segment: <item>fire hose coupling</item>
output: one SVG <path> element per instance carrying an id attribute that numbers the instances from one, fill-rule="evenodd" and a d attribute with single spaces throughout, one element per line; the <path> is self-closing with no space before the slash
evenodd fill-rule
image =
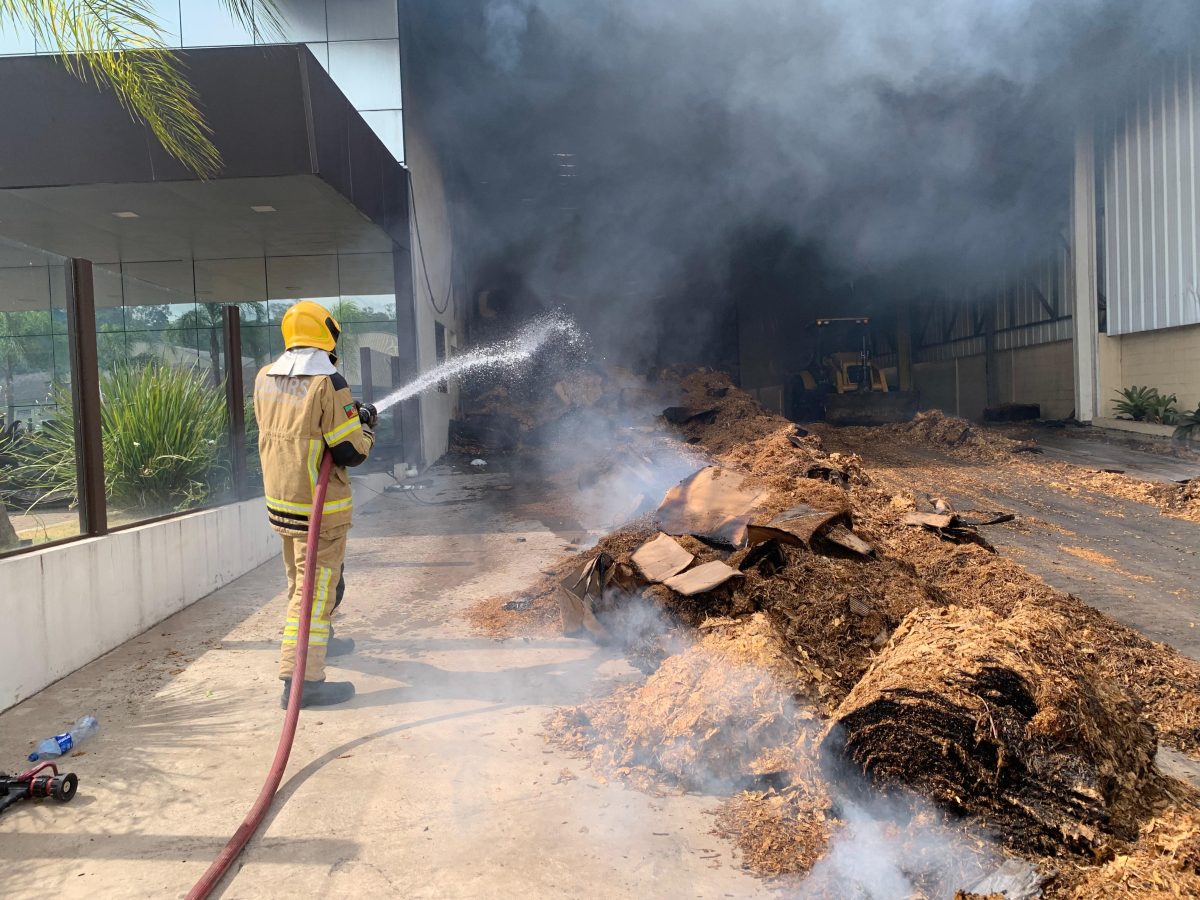
<path id="1" fill-rule="evenodd" d="M 371 404 L 364 404 L 356 402 L 361 423 L 366 427 L 373 428 L 378 424 L 378 412 L 375 406 Z"/>
<path id="2" fill-rule="evenodd" d="M 50 763 L 44 763 L 18 776 L 0 775 L 0 812 L 21 801 L 51 799 L 61 802 L 69 802 L 75 796 L 78 786 L 78 777 L 73 773 L 60 773 L 55 765 Z M 44 774 L 48 769 L 50 774 Z"/>

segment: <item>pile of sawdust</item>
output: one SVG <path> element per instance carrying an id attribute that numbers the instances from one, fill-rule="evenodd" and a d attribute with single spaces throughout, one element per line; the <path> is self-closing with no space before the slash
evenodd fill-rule
<path id="1" fill-rule="evenodd" d="M 741 447 L 748 441 L 764 437 L 778 430 L 786 420 L 767 412 L 747 393 L 734 386 L 727 374 L 710 370 L 700 370 L 684 375 L 674 372 L 667 373 L 666 377 L 676 379 L 684 395 L 683 405 L 693 409 L 716 409 L 716 417 L 695 419 L 679 427 L 686 441 L 698 439 L 710 453 L 718 454 Z"/>
<path id="2" fill-rule="evenodd" d="M 957 457 L 981 461 L 991 461 L 1009 457 L 1018 442 L 992 431 L 980 429 L 965 419 L 947 416 L 937 409 L 919 412 L 911 421 L 868 428 L 842 429 L 849 436 L 860 436 L 865 439 L 931 447 L 948 452 Z"/>
<path id="3" fill-rule="evenodd" d="M 1088 493 L 1164 508 L 1164 486 L 1141 480 L 1123 473 L 1092 470 L 1059 460 L 1042 460 L 1017 459 L 1010 462 L 1012 467 L 1036 480 L 1044 481 L 1050 487 L 1066 495 L 1086 497 Z"/>
<path id="4" fill-rule="evenodd" d="M 818 695 L 823 711 L 829 715 L 853 688 L 902 619 L 914 609 L 942 606 L 944 600 L 913 574 L 912 568 L 897 560 L 888 558 L 870 562 L 820 555 L 800 548 L 784 547 L 787 566 L 774 576 L 764 576 L 752 569 L 734 591 L 735 599 L 754 609 L 762 609 L 774 621 L 799 658 L 800 653 L 818 686 Z"/>
<path id="5" fill-rule="evenodd" d="M 911 788 L 953 810 L 973 814 L 1014 845 L 1053 853 L 1061 844 L 1086 853 L 1107 842 L 1102 834 L 1130 840 L 1136 835 L 1137 796 L 1142 793 L 1155 753 L 1155 735 L 1126 693 L 1103 682 L 1091 659 L 1090 648 L 1076 642 L 1070 620 L 1032 605 L 1020 605 L 1004 619 L 986 610 L 955 608 L 914 612 L 899 627 L 889 646 L 838 709 L 823 749 L 846 759 L 878 786 Z"/>
<path id="6" fill-rule="evenodd" d="M 979 606 L 1008 617 L 1019 604 L 1030 603 L 1065 617 L 1106 681 L 1121 687 L 1142 704 L 1142 712 L 1157 729 L 1160 739 L 1188 753 L 1200 752 L 1200 665 L 1167 646 L 1154 642 L 1087 605 L 1077 597 L 1057 591 L 1016 563 L 973 546 L 951 546 L 920 530 L 897 528 L 881 541 L 890 556 L 902 558 L 912 563 L 916 577 L 938 594 L 963 607 Z"/>
<path id="7" fill-rule="evenodd" d="M 1182 484 L 1160 486 L 1156 494 L 1156 500 L 1166 513 L 1200 523 L 1200 476 Z"/>
<path id="8" fill-rule="evenodd" d="M 1048 900 L 1110 900 L 1114 898 L 1200 898 L 1200 812 L 1194 805 L 1171 805 L 1143 826 L 1139 841 L 1125 852 L 1117 854 L 1101 866 L 1082 868 L 1050 885 L 1045 895 Z"/>
<path id="9" fill-rule="evenodd" d="M 802 874 L 808 872 L 825 853 L 840 825 L 832 813 L 831 801 L 825 788 L 818 781 L 790 786 L 782 790 L 744 792 L 725 802 L 718 811 L 714 833 L 734 843 L 740 853 L 743 865 L 760 874 L 772 876 Z"/>
<path id="10" fill-rule="evenodd" d="M 776 630 L 764 616 L 756 616 L 744 623 L 714 624 L 695 645 L 667 659 L 642 685 L 623 688 L 609 697 L 556 712 L 546 723 L 551 740 L 562 747 L 589 755 L 595 772 L 602 777 L 617 777 L 645 786 L 666 785 L 720 794 L 773 779 L 817 781 L 810 762 L 813 754 L 803 751 L 820 729 L 815 711 L 794 699 L 808 690 L 808 674 L 792 663 Z"/>
<path id="11" fill-rule="evenodd" d="M 681 440 L 709 453 L 719 464 L 745 473 L 770 492 L 767 514 L 804 503 L 821 509 L 847 508 L 857 533 L 875 546 L 876 559 L 853 559 L 786 547 L 783 570 L 769 576 L 755 568 L 713 593 L 684 599 L 660 584 L 643 589 L 642 599 L 662 609 L 668 620 L 699 632 L 697 645 L 665 660 L 643 685 L 559 713 L 548 723 L 553 741 L 590 756 L 599 777 L 620 777 L 647 789 L 752 786 L 721 812 L 720 830 L 736 839 L 748 865 L 760 872 L 800 871 L 812 864 L 836 824 L 820 780 L 806 770 L 814 719 L 828 715 L 853 692 L 907 615 L 936 616 L 953 603 L 970 622 L 1010 617 L 1028 605 L 1043 618 L 1070 622 L 1070 634 L 1059 652 L 1069 656 L 1067 671 L 1094 671 L 1099 706 L 1071 706 L 1071 696 L 1043 695 L 1044 713 L 1030 732 L 1042 755 L 1028 758 L 1058 760 L 1064 773 L 1074 773 L 1071 746 L 1054 757 L 1052 737 L 1062 738 L 1066 722 L 1084 722 L 1083 735 L 1118 707 L 1126 725 L 1132 696 L 1165 741 L 1185 751 L 1200 751 L 1200 666 L 1049 586 L 1013 562 L 975 547 L 946 544 L 928 532 L 903 526 L 903 514 L 918 505 L 913 495 L 879 490 L 856 456 L 823 453 L 819 437 L 799 435 L 794 425 L 764 410 L 720 372 L 663 375 L 680 388 L 687 408 L 715 410 L 677 427 Z M 491 601 L 491 612 L 474 620 L 494 633 L 557 621 L 556 586 L 584 559 L 603 550 L 622 562 L 655 532 L 649 515 L 614 533 L 588 552 L 566 558 L 523 594 Z M 927 414 L 910 424 L 865 430 L 872 440 L 935 444 L 953 457 L 1033 466 L 1034 461 L 1010 453 L 1015 442 L 938 414 Z M 950 645 L 945 659 L 928 661 L 928 677 L 960 678 L 966 670 Z M 746 555 L 680 539 L 702 561 L 720 559 L 736 567 Z M 530 600 L 529 609 L 500 615 L 493 607 L 513 598 Z M 1054 655 L 1043 643 L 1059 632 L 1043 634 L 1040 620 L 1027 646 Z M 1123 777 L 1140 772 L 1140 762 L 1096 788 L 1102 795 Z M 1132 740 L 1129 761 L 1144 758 L 1145 741 Z M 821 468 L 846 474 L 833 479 L 808 475 Z M 1012 821 L 992 811 L 993 818 L 1009 829 Z M 1086 825 L 1104 817 L 1076 815 Z M 1029 780 L 1015 767 L 1006 777 Z M 1100 769 L 1083 767 L 1095 783 Z M 1034 664 L 1054 669 L 1037 654 Z M 989 812 L 968 802 L 957 807 Z"/>

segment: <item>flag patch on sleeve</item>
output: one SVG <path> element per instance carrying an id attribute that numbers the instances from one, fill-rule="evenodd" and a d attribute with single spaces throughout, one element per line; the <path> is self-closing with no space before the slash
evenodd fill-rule
<path id="1" fill-rule="evenodd" d="M 348 419 L 354 418 L 357 414 L 353 403 L 349 403 L 344 406 L 344 409 Z"/>

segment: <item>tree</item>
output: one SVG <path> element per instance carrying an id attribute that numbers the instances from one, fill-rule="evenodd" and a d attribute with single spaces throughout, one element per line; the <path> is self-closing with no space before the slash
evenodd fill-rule
<path id="1" fill-rule="evenodd" d="M 225 377 L 222 364 L 221 349 L 221 340 L 224 317 L 224 311 L 222 305 L 207 303 L 198 303 L 195 307 L 182 315 L 167 333 L 168 339 L 175 339 L 186 345 L 194 334 L 207 334 L 209 359 L 214 384 L 221 384 Z"/>
<path id="2" fill-rule="evenodd" d="M 30 310 L 30 311 L 0 313 L 0 375 L 3 379 L 3 390 L 5 399 L 4 412 L 0 419 L 5 427 L 11 427 L 16 418 L 15 409 L 15 378 L 19 375 L 34 373 L 45 373 L 47 382 L 52 382 L 55 377 L 52 360 L 50 317 L 47 311 Z"/>
<path id="3" fill-rule="evenodd" d="M 222 160 L 211 139 L 211 131 L 197 105 L 198 96 L 184 75 L 179 57 L 164 44 L 162 27 L 155 17 L 147 0 L 0 0 L 0 25 L 29 30 L 39 42 L 54 49 L 64 67 L 76 77 L 113 90 L 124 108 L 135 118 L 144 121 L 167 152 L 203 178 L 217 173 Z M 215 0 L 257 37 L 282 34 L 282 21 L 275 0 Z"/>

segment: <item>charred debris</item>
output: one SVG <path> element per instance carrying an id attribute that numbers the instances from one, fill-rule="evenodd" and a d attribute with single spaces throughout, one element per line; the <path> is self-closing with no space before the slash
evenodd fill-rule
<path id="1" fill-rule="evenodd" d="M 549 718 L 549 740 L 590 759 L 595 775 L 654 791 L 702 791 L 724 797 L 716 829 L 736 843 L 744 865 L 767 876 L 801 877 L 812 896 L 860 896 L 832 873 L 832 860 L 862 838 L 862 809 L 869 809 L 877 832 L 896 847 L 912 896 L 1064 897 L 1200 896 L 1200 814 L 1193 788 L 1160 773 L 1153 762 L 1160 742 L 1192 756 L 1200 752 L 1200 666 L 1043 583 L 994 549 L 987 531 L 1012 526 L 1012 515 L 954 509 L 944 499 L 881 490 L 856 455 L 824 452 L 821 438 L 762 408 L 720 372 L 663 370 L 644 380 L 627 372 L 593 373 L 560 383 L 547 402 L 527 406 L 498 388 L 455 431 L 463 452 L 509 451 L 547 459 L 546 490 L 576 493 L 589 484 L 622 485 L 626 500 L 597 544 L 563 559 L 520 596 L 496 597 L 472 611 L 476 626 L 498 634 L 562 631 L 620 647 L 646 677 Z M 1020 458 L 1021 444 L 932 411 L 874 430 L 880 440 L 919 441 L 976 462 Z M 666 458 L 687 463 L 687 474 L 656 492 L 656 475 Z"/>

